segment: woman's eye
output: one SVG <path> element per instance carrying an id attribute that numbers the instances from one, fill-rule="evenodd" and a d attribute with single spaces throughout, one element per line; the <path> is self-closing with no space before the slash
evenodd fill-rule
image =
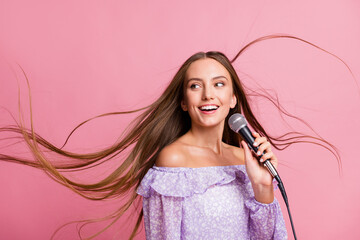
<path id="1" fill-rule="evenodd" d="M 193 89 L 194 88 L 198 88 L 200 86 L 197 84 L 193 84 L 189 87 Z"/>
<path id="2" fill-rule="evenodd" d="M 220 83 L 220 86 L 224 86 L 224 83 L 220 82 L 216 83 L 216 84 L 218 87 Z"/>

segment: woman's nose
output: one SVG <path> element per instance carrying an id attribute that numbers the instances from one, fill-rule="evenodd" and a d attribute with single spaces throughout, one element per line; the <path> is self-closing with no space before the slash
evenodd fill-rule
<path id="1" fill-rule="evenodd" d="M 214 98 L 213 93 L 213 89 L 210 87 L 205 86 L 203 92 L 203 99 L 205 100 L 209 99 L 213 99 Z"/>

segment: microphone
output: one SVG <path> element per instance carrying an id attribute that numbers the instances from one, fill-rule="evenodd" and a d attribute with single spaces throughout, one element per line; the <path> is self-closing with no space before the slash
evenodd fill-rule
<path id="1" fill-rule="evenodd" d="M 251 150 L 255 152 L 255 154 L 258 150 L 258 147 L 253 146 L 255 139 L 252 134 L 250 130 L 247 126 L 247 122 L 245 118 L 242 114 L 238 113 L 236 113 L 231 116 L 230 117 L 228 121 L 229 127 L 235 132 L 240 134 L 247 144 Z M 264 162 L 264 166 L 267 168 L 271 175 L 275 178 L 278 183 L 278 186 L 282 195 L 287 208 L 291 225 L 294 237 L 295 240 L 297 240 L 295 229 L 290 211 L 290 209 L 289 204 L 284 185 L 283 184 L 281 179 L 276 170 L 272 164 L 267 158 Z M 262 152 L 261 156 L 257 156 L 259 161 L 259 159 L 264 155 Z"/>
<path id="2" fill-rule="evenodd" d="M 258 147 L 253 146 L 255 139 L 252 134 L 250 130 L 247 126 L 247 122 L 245 118 L 242 114 L 238 113 L 236 113 L 231 116 L 230 117 L 228 121 L 229 127 L 235 132 L 240 134 L 251 150 L 255 152 L 255 153 L 258 151 Z M 277 180 L 279 179 L 279 176 L 275 168 L 272 164 L 267 158 L 263 163 L 273 177 Z M 257 156 L 258 160 L 264 155 L 263 153 L 259 156 L 255 155 Z"/>

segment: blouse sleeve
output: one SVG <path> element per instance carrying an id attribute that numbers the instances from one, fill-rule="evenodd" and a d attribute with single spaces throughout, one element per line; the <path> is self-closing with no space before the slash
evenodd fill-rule
<path id="1" fill-rule="evenodd" d="M 154 192 L 151 196 L 147 198 L 143 198 L 143 204 L 144 218 L 146 237 L 147 240 L 176 240 L 181 238 L 181 231 L 182 209 L 183 197 L 164 196 Z"/>
<path id="2" fill-rule="evenodd" d="M 245 205 L 249 210 L 249 229 L 250 239 L 261 239 L 268 240 L 272 239 L 277 240 L 284 240 L 288 239 L 286 227 L 278 200 L 275 197 L 273 202 L 268 204 L 260 203 L 252 196 L 252 197 L 245 201 Z"/>

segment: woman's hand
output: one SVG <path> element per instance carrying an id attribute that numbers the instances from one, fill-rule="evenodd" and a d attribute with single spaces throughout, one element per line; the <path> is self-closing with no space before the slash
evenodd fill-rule
<path id="1" fill-rule="evenodd" d="M 265 203 L 270 203 L 274 200 L 273 186 L 272 182 L 273 178 L 267 168 L 263 166 L 263 162 L 267 159 L 271 162 L 276 170 L 278 162 L 276 157 L 271 150 L 271 146 L 265 137 L 261 137 L 258 133 L 254 132 L 252 133 L 255 138 L 254 146 L 258 146 L 259 153 L 265 152 L 259 164 L 258 159 L 251 154 L 253 154 L 247 145 L 245 141 L 240 141 L 243 147 L 245 152 L 245 161 L 246 169 L 254 190 L 255 198 L 257 201 Z M 259 157 L 262 154 L 258 154 Z"/>

